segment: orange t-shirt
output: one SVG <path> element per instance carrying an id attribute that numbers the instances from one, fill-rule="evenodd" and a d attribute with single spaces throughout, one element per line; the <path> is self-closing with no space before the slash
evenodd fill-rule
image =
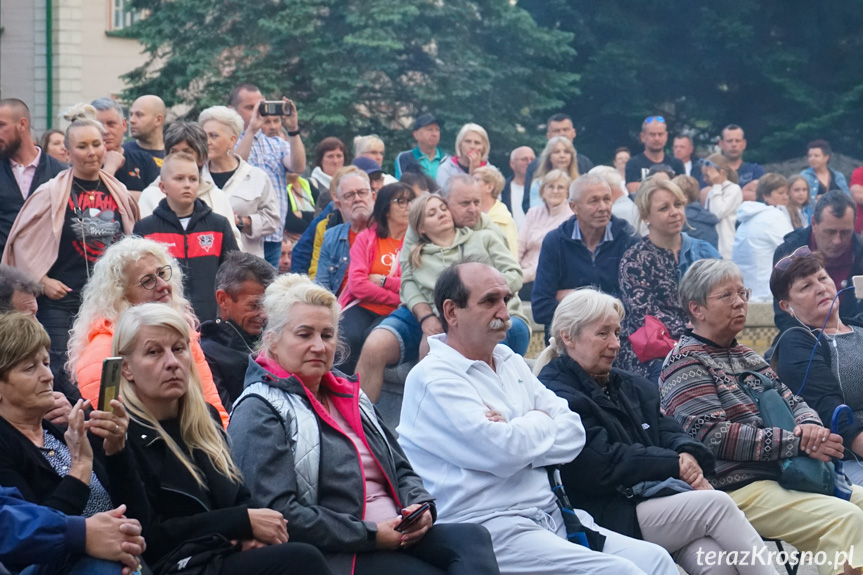
<path id="1" fill-rule="evenodd" d="M 390 238 L 384 238 L 376 237 L 376 253 L 369 270 L 369 274 L 377 274 L 389 276 L 392 268 L 398 266 L 399 256 L 403 241 Z M 363 308 L 379 315 L 388 315 L 394 311 L 397 306 L 392 306 L 383 304 L 367 302 L 363 302 L 358 305 Z"/>

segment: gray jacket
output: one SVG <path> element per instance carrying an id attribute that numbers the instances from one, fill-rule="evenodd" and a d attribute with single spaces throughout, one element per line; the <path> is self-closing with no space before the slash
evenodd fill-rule
<path id="1" fill-rule="evenodd" d="M 311 502 L 298 477 L 292 442 L 291 421 L 285 421 L 277 408 L 260 395 L 250 394 L 235 406 L 228 429 L 233 455 L 256 504 L 281 511 L 287 520 L 291 541 L 311 543 L 324 552 L 334 573 L 351 573 L 354 553 L 375 550 L 377 529 L 375 523 L 362 520 L 365 508 L 362 464 L 350 438 L 332 426 L 330 416 L 308 397 L 306 389 L 296 377 L 280 379 L 271 374 L 251 358 L 245 381 L 246 388 L 261 382 L 292 396 L 292 404 L 299 398 L 315 416 L 320 441 L 315 448 L 302 447 L 306 457 L 315 451 L 318 458 L 317 488 L 313 490 L 315 503 Z M 350 422 L 361 421 L 364 438 L 391 486 L 390 494 L 400 507 L 432 500 L 399 446 L 394 433 L 378 416 L 378 423 L 370 421 L 368 413 L 359 408 L 359 383 L 329 373 L 320 384 L 329 387 L 332 405 Z M 304 427 L 313 423 L 306 418 Z"/>

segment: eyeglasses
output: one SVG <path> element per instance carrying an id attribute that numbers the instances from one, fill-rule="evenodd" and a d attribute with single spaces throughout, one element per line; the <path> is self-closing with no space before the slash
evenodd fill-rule
<path id="1" fill-rule="evenodd" d="M 721 294 L 722 295 L 709 296 L 705 299 L 716 299 L 720 300 L 727 305 L 733 305 L 736 301 L 735 296 L 739 297 L 744 303 L 748 302 L 751 296 L 751 289 L 747 288 L 739 291 L 731 291 Z"/>
<path id="2" fill-rule="evenodd" d="M 794 259 L 804 258 L 810 256 L 812 253 L 809 247 L 804 245 L 797 249 L 789 255 L 782 258 L 775 264 L 774 268 L 784 272 L 790 266 Z"/>
<path id="3" fill-rule="evenodd" d="M 362 200 L 368 197 L 371 193 L 370 189 L 363 189 L 357 191 L 347 192 L 341 196 L 341 201 L 348 202 L 352 202 L 356 199 Z"/>
<path id="4" fill-rule="evenodd" d="M 398 198 L 394 198 L 392 199 L 392 203 L 396 204 L 401 207 L 405 207 L 410 205 L 413 201 L 416 198 L 410 198 L 400 197 Z"/>
<path id="5" fill-rule="evenodd" d="M 654 122 L 664 123 L 667 121 L 661 116 L 650 116 L 645 119 L 644 123 L 646 124 Z"/>
<path id="6" fill-rule="evenodd" d="M 165 265 L 157 269 L 155 273 L 144 275 L 139 281 L 140 285 L 145 289 L 149 290 L 153 290 L 156 286 L 158 282 L 157 280 L 160 279 L 167 282 L 172 278 L 172 267 L 169 265 Z"/>

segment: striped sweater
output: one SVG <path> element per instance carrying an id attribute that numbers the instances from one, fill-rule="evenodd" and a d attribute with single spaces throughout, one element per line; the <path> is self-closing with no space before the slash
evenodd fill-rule
<path id="1" fill-rule="evenodd" d="M 673 416 L 691 436 L 705 444 L 717 456 L 716 475 L 709 480 L 717 489 L 728 490 L 735 489 L 757 480 L 776 480 L 779 476 L 779 460 L 799 455 L 800 440 L 792 432 L 776 428 L 765 428 L 756 405 L 738 382 L 737 375 L 745 371 L 756 371 L 772 379 L 777 385 L 777 389 L 791 409 L 798 424 L 809 423 L 822 424 L 817 413 L 785 386 L 763 358 L 751 349 L 735 342 L 728 348 L 722 348 L 690 333 L 683 336 L 667 360 L 660 378 L 660 390 L 662 406 L 667 415 Z M 746 384 L 758 392 L 762 389 L 760 382 L 752 375 L 746 377 Z"/>

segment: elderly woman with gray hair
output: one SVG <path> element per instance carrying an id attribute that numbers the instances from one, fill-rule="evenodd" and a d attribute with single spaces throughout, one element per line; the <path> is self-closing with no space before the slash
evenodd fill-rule
<path id="1" fill-rule="evenodd" d="M 707 552 L 750 552 L 764 547 L 761 539 L 727 494 L 714 490 L 705 477 L 713 472 L 715 459 L 709 448 L 689 436 L 674 419 L 661 414 L 657 385 L 640 376 L 611 367 L 620 348 L 621 321 L 625 314 L 621 300 L 590 288 L 584 288 L 567 295 L 558 306 L 552 322 L 550 344 L 535 362 L 534 372 L 548 388 L 567 401 L 570 409 L 580 415 L 586 432 L 586 445 L 576 459 L 562 467 L 562 478 L 567 494 L 575 507 L 588 511 L 602 527 L 663 546 L 687 572 L 694 575 L 717 572 L 697 559 Z M 776 574 L 771 565 L 740 566 L 737 572 L 748 574 Z M 673 485 L 665 492 L 648 495 L 662 481 Z M 733 566 L 720 562 L 720 572 L 735 572 Z"/>
<path id="2" fill-rule="evenodd" d="M 356 378 L 346 379 L 331 372 L 339 346 L 340 306 L 334 294 L 302 275 L 288 274 L 279 277 L 265 290 L 264 309 L 270 319 L 262 339 L 262 352 L 249 360 L 245 391 L 235 404 L 228 432 L 232 442 L 234 457 L 256 502 L 282 513 L 288 521 L 292 540 L 309 543 L 321 549 L 336 575 L 389 573 L 482 575 L 499 573 L 487 530 L 474 524 L 433 525 L 436 514 L 434 503 L 397 442 L 393 431 L 381 420 Z"/>
<path id="3" fill-rule="evenodd" d="M 267 173 L 247 162 L 234 152 L 234 148 L 243 131 L 243 120 L 237 112 L 225 106 L 213 106 L 203 111 L 199 117 L 199 123 L 207 138 L 208 159 L 202 170 L 202 180 L 211 180 L 227 197 L 235 215 L 233 222 L 240 233 L 242 251 L 264 257 L 264 237 L 278 232 L 281 225 L 278 198 Z"/>
<path id="4" fill-rule="evenodd" d="M 209 155 L 208 148 L 207 136 L 199 124 L 192 122 L 174 122 L 165 130 L 164 137 L 166 155 L 178 152 L 185 152 L 193 155 L 200 170 L 204 167 Z M 236 218 L 230 203 L 227 197 L 220 188 L 216 187 L 211 178 L 203 174 L 199 182 L 198 197 L 217 214 L 223 216 L 230 222 L 236 222 Z M 145 188 L 138 200 L 138 206 L 141 219 L 151 215 L 165 195 L 159 187 L 161 176 Z M 239 244 L 241 240 L 239 229 L 233 227 L 235 237 Z"/>
<path id="5" fill-rule="evenodd" d="M 825 463 L 843 454 L 842 438 L 823 427 L 817 413 L 785 386 L 763 358 L 750 348 L 737 342 L 736 338 L 744 328 L 750 291 L 744 287 L 741 271 L 734 263 L 726 260 L 704 259 L 693 264 L 680 281 L 680 302 L 694 328 L 683 335 L 667 359 L 660 378 L 661 404 L 666 414 L 676 419 L 686 432 L 712 450 L 717 460 L 715 477 L 709 480 L 715 487 L 728 493 L 762 537 L 783 540 L 800 550 L 845 559 L 818 566 L 821 574 L 861 573 L 863 554 L 848 557 L 849 548 L 863 540 L 863 489 L 853 485 L 849 501 L 829 495 L 786 488 L 781 485 L 783 461 L 796 457 L 809 457 Z M 765 426 L 760 406 L 753 398 L 764 392 L 767 379 L 771 382 L 797 422 L 793 430 Z"/>

